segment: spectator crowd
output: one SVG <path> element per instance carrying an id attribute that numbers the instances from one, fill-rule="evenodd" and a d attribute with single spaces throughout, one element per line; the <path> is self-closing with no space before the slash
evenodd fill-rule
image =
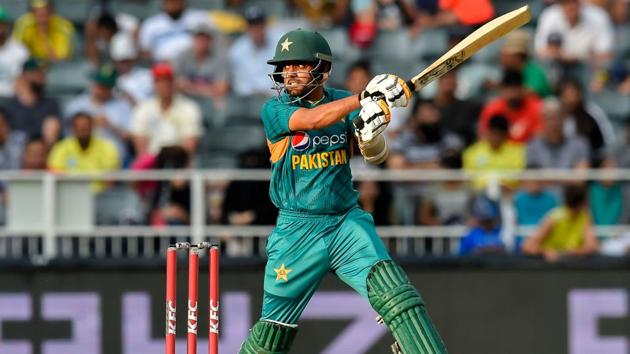
<path id="1" fill-rule="evenodd" d="M 518 6 L 521 1 L 462 0 L 262 1 L 231 0 L 203 2 L 180 0 L 139 0 L 140 12 L 121 0 L 87 1 L 86 14 L 66 16 L 64 0 L 28 0 L 22 10 L 0 7 L 0 168 L 4 170 L 49 170 L 58 173 L 100 173 L 122 169 L 263 168 L 270 166 L 258 114 L 261 103 L 272 95 L 269 60 L 282 33 L 297 26 L 319 30 L 329 40 L 335 57 L 329 85 L 360 93 L 373 75 L 388 70 L 407 77 L 488 20 Z M 357 182 L 362 207 L 374 214 L 377 225 L 461 225 L 470 228 L 461 243 L 461 255 L 518 251 L 555 260 L 567 255 L 583 256 L 596 252 L 599 244 L 592 225 L 626 224 L 630 205 L 625 184 L 612 181 L 566 181 L 497 179 L 496 172 L 562 168 L 575 175 L 588 168 L 630 168 L 630 25 L 626 0 L 538 0 L 531 3 L 535 20 L 510 34 L 421 91 L 407 109 L 397 110 L 387 131 L 392 153 L 381 169 L 460 169 L 475 173 L 470 185 L 457 180 L 434 183 Z M 209 222 L 241 225 L 274 223 L 275 214 L 265 194 L 269 184 L 240 182 L 219 186 L 222 203 L 210 197 Z M 140 183 L 129 191 L 139 195 L 140 224 L 187 224 L 190 220 L 190 187 L 186 181 L 176 180 L 157 183 Z M 515 215 L 515 224 L 538 226 L 532 237 L 506 236 L 502 225 L 510 213 Z M 97 196 L 122 187 L 100 182 L 92 186 Z M 359 168 L 369 168 L 360 161 L 352 161 Z"/>

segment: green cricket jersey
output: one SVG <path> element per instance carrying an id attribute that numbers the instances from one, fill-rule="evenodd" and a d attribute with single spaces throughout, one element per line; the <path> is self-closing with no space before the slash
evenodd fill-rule
<path id="1" fill-rule="evenodd" d="M 353 133 L 351 121 L 358 115 L 358 110 L 352 113 L 342 120 L 326 128 L 318 130 L 290 132 L 289 127 L 289 120 L 292 114 L 301 107 L 310 108 L 316 107 L 304 100 L 296 103 L 287 103 L 292 98 L 285 93 L 279 97 L 272 98 L 263 105 L 261 114 L 271 155 L 272 167 L 272 177 L 270 187 L 270 196 L 273 203 L 281 210 L 285 210 L 318 214 L 339 214 L 356 205 L 358 198 L 358 193 L 352 186 L 350 165 L 351 140 Z M 347 91 L 325 88 L 323 100 L 317 106 L 352 95 Z"/>

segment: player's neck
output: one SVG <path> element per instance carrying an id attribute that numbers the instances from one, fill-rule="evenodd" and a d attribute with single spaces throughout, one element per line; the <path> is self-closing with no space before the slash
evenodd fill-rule
<path id="1" fill-rule="evenodd" d="M 324 90 L 323 86 L 317 86 L 312 92 L 307 95 L 304 99 L 313 104 L 319 103 L 324 97 Z"/>

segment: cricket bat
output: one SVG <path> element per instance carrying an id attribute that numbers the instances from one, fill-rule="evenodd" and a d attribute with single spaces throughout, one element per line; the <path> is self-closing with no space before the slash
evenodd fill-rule
<path id="1" fill-rule="evenodd" d="M 531 13 L 527 5 L 505 14 L 490 21 L 469 35 L 420 73 L 409 80 L 407 84 L 416 91 L 429 84 L 454 68 L 470 57 L 479 50 L 510 32 L 515 29 L 520 27 L 530 21 L 531 17 Z"/>

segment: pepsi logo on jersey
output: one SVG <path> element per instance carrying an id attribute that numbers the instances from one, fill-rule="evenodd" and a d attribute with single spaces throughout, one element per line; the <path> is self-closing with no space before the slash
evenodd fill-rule
<path id="1" fill-rule="evenodd" d="M 291 140 L 291 144 L 294 150 L 299 151 L 303 151 L 310 147 L 310 139 L 309 135 L 305 132 L 301 131 L 298 131 L 293 135 Z"/>
<path id="2" fill-rule="evenodd" d="M 294 150 L 299 151 L 303 151 L 309 148 L 312 144 L 313 146 L 324 145 L 331 146 L 337 144 L 345 144 L 347 140 L 347 133 L 329 135 L 315 136 L 311 138 L 307 133 L 302 131 L 297 131 L 299 132 L 294 133 L 291 140 L 291 144 Z"/>

